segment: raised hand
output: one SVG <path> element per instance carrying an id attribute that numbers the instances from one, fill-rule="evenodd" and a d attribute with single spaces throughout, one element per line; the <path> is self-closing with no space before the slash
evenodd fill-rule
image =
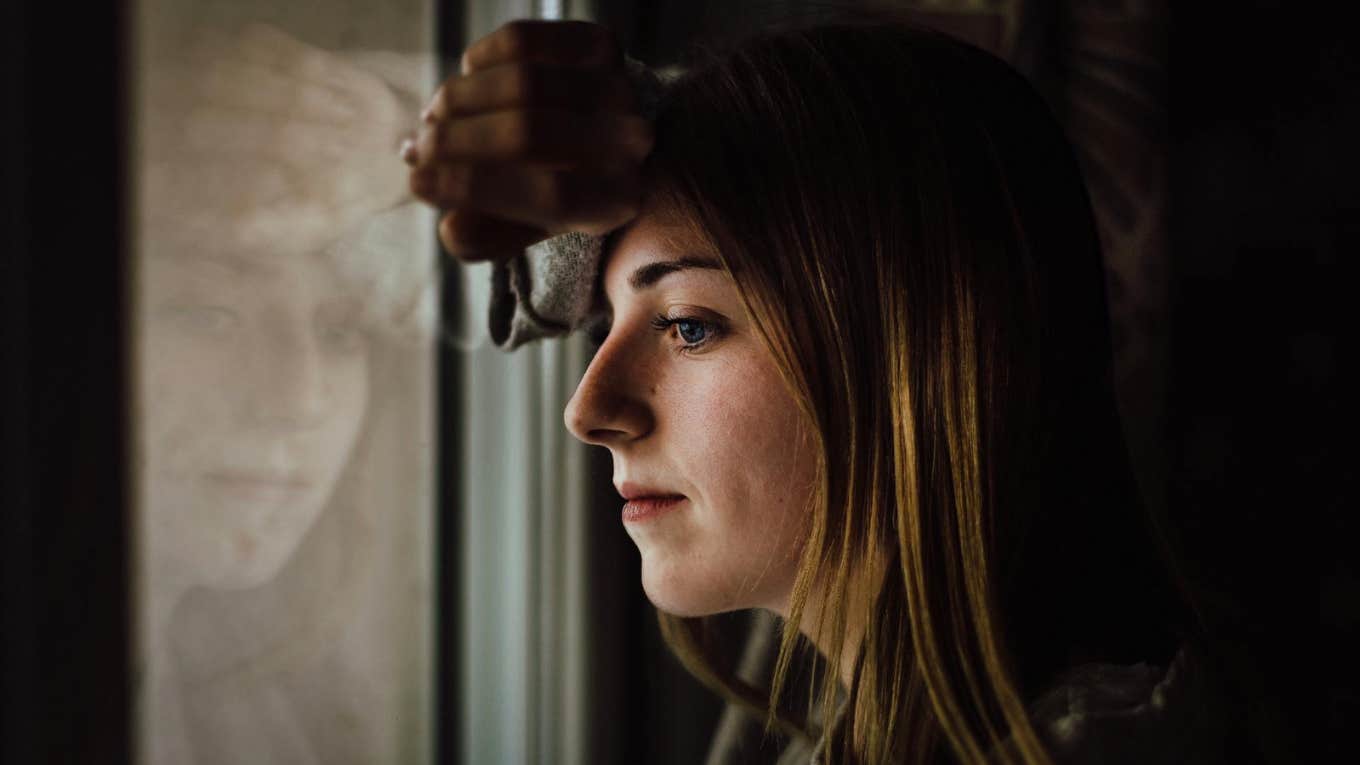
<path id="1" fill-rule="evenodd" d="M 421 130 L 402 155 L 411 166 L 410 187 L 413 194 L 442 210 L 438 235 L 447 252 L 463 260 L 501 259 L 551 235 L 571 231 L 601 235 L 636 216 L 641 196 L 641 165 L 653 144 L 652 126 L 638 113 L 636 100 L 625 75 L 622 53 L 612 33 L 602 26 L 583 22 L 515 21 L 472 44 L 462 56 L 461 73 L 443 82 L 424 113 Z"/>

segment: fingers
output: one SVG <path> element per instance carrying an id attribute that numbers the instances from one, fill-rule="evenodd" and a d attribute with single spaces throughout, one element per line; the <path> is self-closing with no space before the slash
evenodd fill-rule
<path id="1" fill-rule="evenodd" d="M 414 142 L 402 147 L 401 156 L 411 166 L 410 189 L 416 196 L 444 212 L 438 232 L 445 249 L 460 259 L 500 259 L 554 234 L 569 231 L 602 235 L 635 217 L 641 198 L 641 167 L 655 140 L 651 123 L 639 115 L 635 93 L 625 75 L 622 52 L 612 33 L 599 25 L 580 22 L 515 21 L 470 45 L 462 59 L 462 75 L 446 79 L 422 114 L 422 123 Z"/>
<path id="2" fill-rule="evenodd" d="M 438 233 L 441 244 L 449 254 L 463 261 L 499 260 L 509 257 L 550 236 L 545 230 L 495 218 L 466 210 L 456 210 L 444 214 L 439 222 Z"/>
<path id="3" fill-rule="evenodd" d="M 520 20 L 507 23 L 489 35 L 474 42 L 464 53 L 461 63 L 461 71 L 466 74 L 508 62 L 545 63 L 584 68 L 604 68 L 618 65 L 622 59 L 621 47 L 611 31 L 602 26 L 586 22 L 529 20 Z"/>
<path id="4" fill-rule="evenodd" d="M 582 112 L 636 112 L 637 104 L 632 88 L 623 73 L 603 73 L 591 70 L 546 66 L 539 64 L 511 63 L 493 66 L 468 75 L 451 77 L 439 88 L 421 118 L 430 123 L 453 117 L 520 108 L 538 108 Z"/>
<path id="5" fill-rule="evenodd" d="M 537 109 L 532 111 L 510 110 L 479 114 L 441 121 L 423 129 L 415 145 L 418 166 L 443 161 L 473 160 L 478 161 L 515 161 L 566 164 L 624 161 L 642 161 L 651 150 L 654 140 L 652 125 L 641 116 L 612 112 L 583 114 L 565 111 Z"/>
<path id="6" fill-rule="evenodd" d="M 411 174 L 411 191 L 418 197 L 441 209 L 468 210 L 551 233 L 574 231 L 590 234 L 603 234 L 631 220 L 638 212 L 642 185 L 640 171 L 636 169 L 555 170 L 514 165 L 440 163 L 418 169 Z"/>

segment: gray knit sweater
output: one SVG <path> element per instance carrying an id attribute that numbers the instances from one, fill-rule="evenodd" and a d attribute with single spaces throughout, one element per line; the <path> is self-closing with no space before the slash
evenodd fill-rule
<path id="1" fill-rule="evenodd" d="M 1225 762 L 1226 722 L 1223 700 L 1201 662 L 1185 645 L 1165 667 L 1147 662 L 1128 665 L 1093 663 L 1077 666 L 1059 676 L 1028 708 L 1030 717 L 1054 762 L 1060 765 L 1124 765 L 1145 764 L 1218 765 Z M 746 712 L 731 706 L 724 714 L 705 765 L 736 765 L 740 763 L 765 762 L 762 723 Z M 777 647 L 773 619 L 756 617 L 739 672 L 748 681 L 766 685 Z M 785 741 L 774 765 L 824 765 L 827 738 L 815 740 L 800 737 Z M 846 699 L 842 692 L 840 704 L 828 730 L 845 724 Z"/>

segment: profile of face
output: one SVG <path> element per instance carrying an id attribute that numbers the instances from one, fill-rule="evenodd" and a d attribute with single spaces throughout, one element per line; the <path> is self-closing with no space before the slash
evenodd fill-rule
<path id="1" fill-rule="evenodd" d="M 316 520 L 332 492 L 358 438 L 367 407 L 369 344 L 361 319 L 362 301 L 343 285 L 324 255 L 272 257 L 145 256 L 142 270 L 140 354 L 147 551 L 159 581 L 231 589 L 261 585 L 281 569 Z"/>
<path id="2" fill-rule="evenodd" d="M 612 314 L 611 326 L 565 411 L 566 426 L 580 440 L 610 449 L 614 485 L 626 501 L 622 522 L 641 554 L 643 588 L 659 609 L 680 616 L 697 616 L 753 607 L 785 612 L 801 552 L 806 515 L 817 476 L 812 436 L 743 306 L 736 284 L 714 254 L 703 252 L 671 217 L 649 207 L 620 236 L 607 257 L 602 286 Z"/>

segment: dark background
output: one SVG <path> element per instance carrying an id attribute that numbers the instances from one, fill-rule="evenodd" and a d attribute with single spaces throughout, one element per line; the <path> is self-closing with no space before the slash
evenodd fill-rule
<path id="1" fill-rule="evenodd" d="M 1360 695 L 1355 655 L 1360 608 L 1349 485 L 1353 479 L 1341 404 L 1341 341 L 1353 289 L 1340 267 L 1357 252 L 1360 89 L 1353 30 L 1337 11 L 1276 1 L 1225 3 L 1026 2 L 1016 48 L 1003 52 L 1038 84 L 1073 130 L 1112 253 L 1150 215 L 1165 215 L 1111 280 L 1129 426 L 1148 498 L 1171 524 L 1201 613 L 1235 678 L 1241 731 L 1256 759 L 1273 762 L 1354 761 L 1358 750 L 1350 733 Z M 129 748 L 128 598 L 126 547 L 125 364 L 121 183 L 125 108 L 120 76 L 125 11 L 121 3 L 25 3 L 0 5 L 4 175 L 0 324 L 3 346 L 2 560 L 4 603 L 0 758 L 5 762 L 126 762 Z M 720 708 L 665 655 L 636 579 L 636 554 L 616 523 L 599 531 L 612 544 L 596 556 L 601 627 L 615 642 L 596 646 L 602 700 L 608 710 L 594 736 L 600 762 L 699 762 Z M 701 2 L 599 3 L 632 54 L 654 64 L 668 63 L 696 35 L 740 33 L 810 4 Z M 997 44 L 1005 23 L 984 2 L 965 14 L 935 13 L 928 20 L 985 46 Z M 1133 94 L 1092 86 L 1091 67 L 1122 70 Z M 1111 122 L 1081 118 L 1080 99 Z"/>
<path id="2" fill-rule="evenodd" d="M 0 106 L 3 116 L 3 231 L 0 235 L 0 385 L 3 413 L 0 417 L 0 500 L 3 504 L 0 568 L 3 572 L 0 757 L 6 764 L 126 762 L 130 739 L 128 645 L 126 412 L 121 183 L 125 109 L 120 69 L 125 12 L 119 3 L 95 2 L 75 7 L 33 3 L 0 3 Z"/>

